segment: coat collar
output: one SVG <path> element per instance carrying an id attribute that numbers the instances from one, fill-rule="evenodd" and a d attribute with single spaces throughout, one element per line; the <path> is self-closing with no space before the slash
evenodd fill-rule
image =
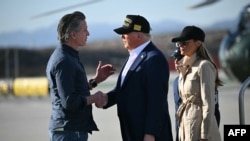
<path id="1" fill-rule="evenodd" d="M 184 76 L 186 74 L 193 64 L 197 59 L 197 54 L 196 53 L 194 54 L 189 58 L 185 56 L 183 59 L 183 65 L 182 66 L 184 67 L 180 68 L 181 75 L 182 74 Z"/>
<path id="2" fill-rule="evenodd" d="M 61 47 L 63 51 L 65 51 L 74 57 L 79 59 L 79 52 L 71 47 L 65 44 L 62 44 Z"/>

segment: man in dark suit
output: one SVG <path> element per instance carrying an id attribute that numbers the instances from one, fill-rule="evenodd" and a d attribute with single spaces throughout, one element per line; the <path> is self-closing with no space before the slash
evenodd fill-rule
<path id="1" fill-rule="evenodd" d="M 150 24 L 145 18 L 139 15 L 127 15 L 125 20 L 123 26 L 113 30 L 121 36 L 124 46 L 129 52 L 130 56 L 124 65 L 119 75 L 116 87 L 105 95 L 107 99 L 106 104 L 103 108 L 107 108 L 117 104 L 117 109 L 123 141 L 173 141 L 167 96 L 168 95 L 169 75 L 169 69 L 167 60 L 161 51 L 152 43 L 150 33 Z M 101 105 L 97 105 L 97 107 L 102 107 Z"/>

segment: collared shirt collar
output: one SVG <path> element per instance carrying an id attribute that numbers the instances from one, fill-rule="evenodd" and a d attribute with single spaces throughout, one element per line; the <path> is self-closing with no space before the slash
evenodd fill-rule
<path id="1" fill-rule="evenodd" d="M 74 57 L 79 58 L 79 52 L 69 46 L 65 44 L 62 44 L 62 49 L 64 50 Z"/>
<path id="2" fill-rule="evenodd" d="M 142 44 L 128 53 L 131 55 L 135 55 L 138 56 L 141 52 L 150 42 L 150 40 Z"/>
<path id="3" fill-rule="evenodd" d="M 183 64 L 181 68 L 179 69 L 182 75 L 184 76 L 187 72 L 188 70 L 193 64 L 197 59 L 197 54 L 196 53 L 194 54 L 190 57 L 184 56 L 183 59 L 183 63 L 181 64 Z"/>
<path id="4" fill-rule="evenodd" d="M 190 57 L 186 57 L 186 55 L 183 60 L 183 65 L 186 66 L 192 66 L 192 65 L 195 61 L 197 58 L 197 54 L 196 53 L 194 54 Z"/>

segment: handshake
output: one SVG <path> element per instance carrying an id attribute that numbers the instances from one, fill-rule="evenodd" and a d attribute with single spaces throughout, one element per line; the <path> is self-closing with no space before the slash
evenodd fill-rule
<path id="1" fill-rule="evenodd" d="M 107 104 L 108 100 L 108 96 L 102 92 L 101 91 L 97 91 L 95 94 L 91 95 L 91 99 L 92 99 L 90 103 L 90 104 L 95 103 L 96 107 L 99 108 L 103 108 L 103 106 L 105 106 Z"/>

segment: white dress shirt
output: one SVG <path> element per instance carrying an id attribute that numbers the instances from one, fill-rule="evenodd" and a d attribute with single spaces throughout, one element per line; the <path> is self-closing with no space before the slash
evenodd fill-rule
<path id="1" fill-rule="evenodd" d="M 123 84 L 124 78 L 125 78 L 127 73 L 129 69 L 132 65 L 135 60 L 140 53 L 150 42 L 151 41 L 148 41 L 144 43 L 136 48 L 129 52 L 130 55 L 128 60 L 122 72 L 121 79 L 121 85 Z"/>

